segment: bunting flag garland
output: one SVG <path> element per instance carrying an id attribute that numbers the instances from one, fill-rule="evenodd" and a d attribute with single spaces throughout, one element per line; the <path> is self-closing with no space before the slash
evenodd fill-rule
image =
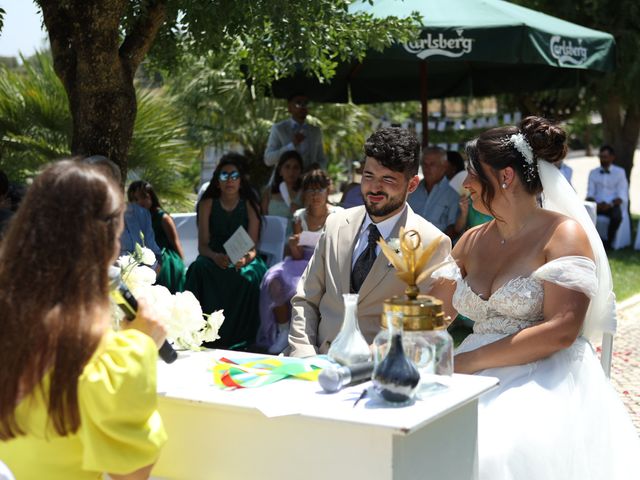
<path id="1" fill-rule="evenodd" d="M 320 359 L 301 359 L 285 357 L 264 357 L 239 359 L 233 360 L 223 357 L 215 361 L 213 369 L 214 382 L 217 386 L 228 389 L 261 387 L 289 377 L 305 380 L 316 381 L 321 370 L 327 366 L 330 362 Z"/>

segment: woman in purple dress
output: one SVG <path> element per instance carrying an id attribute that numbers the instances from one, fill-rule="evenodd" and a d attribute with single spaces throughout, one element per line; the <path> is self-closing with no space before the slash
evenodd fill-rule
<path id="1" fill-rule="evenodd" d="M 316 169 L 305 174 L 302 183 L 303 199 L 305 208 L 297 210 L 294 215 L 293 235 L 289 239 L 289 245 L 291 256 L 286 257 L 284 261 L 275 265 L 268 270 L 263 279 L 260 292 L 260 312 L 261 324 L 258 336 L 258 344 L 272 354 L 279 354 L 287 346 L 291 311 L 290 301 L 296 290 L 298 282 L 308 263 L 314 251 L 315 245 L 300 245 L 301 232 L 322 232 L 328 215 L 342 208 L 333 206 L 328 203 L 328 195 L 331 182 L 324 170 Z"/>

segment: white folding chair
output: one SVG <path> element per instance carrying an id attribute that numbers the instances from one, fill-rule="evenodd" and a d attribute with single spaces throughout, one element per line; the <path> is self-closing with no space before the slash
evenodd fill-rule
<path id="1" fill-rule="evenodd" d="M 606 377 L 610 379 L 611 366 L 612 362 L 613 340 L 613 334 L 605 332 L 603 335 L 601 349 L 601 365 Z"/>
<path id="2" fill-rule="evenodd" d="M 260 238 L 257 247 L 257 251 L 267 256 L 267 264 L 270 267 L 283 260 L 284 251 L 287 240 L 286 234 L 288 219 L 278 216 L 266 215 L 262 217 Z"/>
<path id="3" fill-rule="evenodd" d="M 631 225 L 627 207 L 627 202 L 624 201 L 620 206 L 622 213 L 622 221 L 616 232 L 615 238 L 611 246 L 614 250 L 623 248 L 631 245 Z M 607 239 L 608 235 L 609 218 L 603 215 L 597 215 L 596 228 L 601 238 Z"/>
<path id="4" fill-rule="evenodd" d="M 172 215 L 183 249 L 185 257 L 184 260 L 185 267 L 187 267 L 198 257 L 198 231 L 196 217 L 196 213 L 177 213 Z"/>

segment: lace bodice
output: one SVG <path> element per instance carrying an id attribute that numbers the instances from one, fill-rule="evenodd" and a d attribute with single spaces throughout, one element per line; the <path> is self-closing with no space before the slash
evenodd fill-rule
<path id="1" fill-rule="evenodd" d="M 454 263 L 440 269 L 432 275 L 437 278 L 447 278 L 458 282 L 453 298 L 453 306 L 461 314 L 475 321 L 473 333 L 512 334 L 537 323 L 543 320 L 544 281 L 548 281 L 570 289 L 581 291 L 591 298 L 596 294 L 597 282 L 594 263 L 586 257 L 571 256 L 556 259 L 540 267 L 528 276 L 511 279 L 494 292 L 488 299 L 484 299 L 471 289 Z"/>

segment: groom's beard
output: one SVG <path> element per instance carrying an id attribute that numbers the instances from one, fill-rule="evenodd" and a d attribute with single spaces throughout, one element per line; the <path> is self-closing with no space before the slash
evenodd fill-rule
<path id="1" fill-rule="evenodd" d="M 366 192 L 364 195 L 364 200 L 365 208 L 370 217 L 383 217 L 396 211 L 403 207 L 406 200 L 407 190 L 406 188 L 401 194 L 391 197 L 385 192 Z M 369 202 L 368 197 L 370 195 L 379 196 L 383 196 L 388 200 L 381 204 L 373 204 Z"/>

